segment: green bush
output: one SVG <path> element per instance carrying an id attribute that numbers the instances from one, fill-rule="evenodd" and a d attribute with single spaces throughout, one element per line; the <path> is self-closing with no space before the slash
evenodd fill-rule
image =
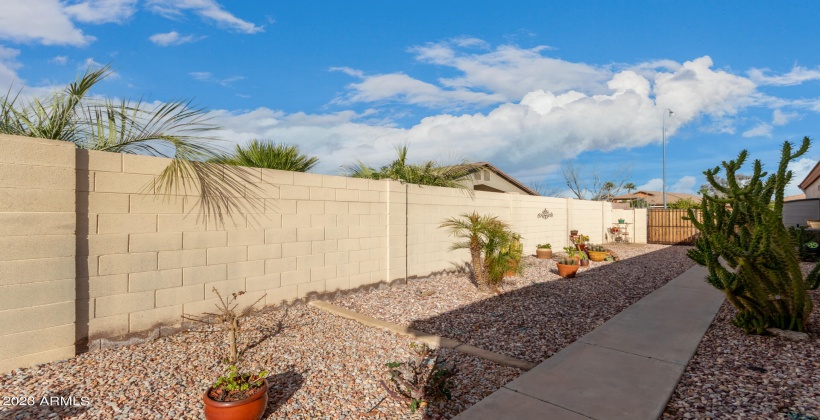
<path id="1" fill-rule="evenodd" d="M 688 252 L 689 258 L 708 269 L 707 282 L 724 292 L 727 299 L 740 311 L 732 323 L 750 333 L 763 334 L 768 327 L 804 332 L 812 310 L 812 301 L 806 290 L 820 287 L 820 263 L 805 278 L 800 269 L 797 250 L 789 233 L 782 222 L 784 189 L 793 176 L 787 169 L 789 162 L 804 154 L 809 149 L 810 139 L 805 137 L 799 150 L 792 154 L 792 143 L 784 142 L 780 163 L 775 173 L 767 177 L 759 160 L 754 161 L 754 172 L 747 182 L 738 182 L 737 173 L 747 159 L 747 151 L 742 151 L 736 160 L 721 163 L 725 170 L 727 183 L 723 185 L 715 178 L 722 168 L 718 167 L 703 172 L 715 191 L 714 195 L 707 193 L 703 195 L 701 220 L 696 219 L 693 208 L 688 210 L 688 217 L 700 232 L 694 248 Z"/>

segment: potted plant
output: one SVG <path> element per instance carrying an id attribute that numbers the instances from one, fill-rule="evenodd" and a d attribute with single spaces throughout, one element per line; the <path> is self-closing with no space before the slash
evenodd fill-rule
<path id="1" fill-rule="evenodd" d="M 571 230 L 570 233 L 571 236 L 577 236 L 578 234 L 578 230 Z"/>
<path id="2" fill-rule="evenodd" d="M 589 237 L 586 235 L 579 235 L 574 241 L 575 246 L 578 250 L 583 252 L 585 249 L 586 243 L 589 241 Z"/>
<path id="3" fill-rule="evenodd" d="M 539 244 L 537 245 L 536 254 L 537 258 L 542 259 L 551 259 L 552 257 L 552 253 L 551 244 L 547 243 L 545 244 Z"/>
<path id="4" fill-rule="evenodd" d="M 589 258 L 586 252 L 584 251 L 580 251 L 579 254 L 579 258 L 580 258 L 579 262 L 581 267 L 587 267 L 589 264 Z"/>
<path id="5" fill-rule="evenodd" d="M 591 245 L 587 248 L 587 252 L 591 261 L 599 262 L 604 260 L 607 256 L 607 252 L 605 248 L 601 245 Z"/>
<path id="6" fill-rule="evenodd" d="M 574 246 L 568 246 L 563 248 L 567 255 L 566 257 L 569 258 L 577 260 L 575 261 L 580 261 L 580 257 L 578 256 L 579 252 Z"/>
<path id="7" fill-rule="evenodd" d="M 618 219 L 618 223 L 620 224 L 624 224 L 625 223 L 625 219 L 621 218 L 622 219 Z"/>
<path id="8" fill-rule="evenodd" d="M 257 373 L 241 372 L 237 366 L 238 360 L 237 342 L 240 329 L 240 319 L 249 314 L 257 303 L 263 299 L 265 295 L 242 311 L 237 312 L 237 298 L 246 292 L 242 291 L 233 293 L 228 297 L 223 299 L 218 290 L 213 287 L 213 291 L 218 297 L 220 302 L 217 306 L 219 313 L 206 313 L 202 316 L 183 316 L 184 319 L 191 320 L 207 324 L 218 323 L 223 324 L 227 333 L 228 353 L 224 361 L 229 365 L 225 374 L 219 377 L 203 394 L 204 412 L 206 420 L 259 420 L 264 413 L 267 406 L 269 385 L 266 379 L 268 372 L 264 369 Z"/>
<path id="9" fill-rule="evenodd" d="M 558 274 L 562 277 L 567 278 L 574 278 L 580 266 L 579 265 L 578 260 L 569 257 L 565 257 L 560 260 L 557 263 Z"/>

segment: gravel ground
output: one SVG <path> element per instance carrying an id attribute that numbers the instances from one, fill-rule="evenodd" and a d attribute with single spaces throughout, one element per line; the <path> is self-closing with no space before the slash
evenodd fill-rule
<path id="1" fill-rule="evenodd" d="M 793 419 L 807 420 L 820 418 L 820 289 L 811 292 L 814 308 L 808 329 L 810 341 L 796 342 L 773 336 L 746 335 L 743 331 L 730 324 L 737 311 L 730 303 L 724 303 L 688 365 L 685 372 L 666 408 L 662 419 L 715 418 Z M 803 263 L 803 269 L 807 272 L 813 264 Z"/>
<path id="2" fill-rule="evenodd" d="M 266 419 L 399 419 L 450 418 L 474 404 L 520 374 L 520 370 L 503 366 L 442 348 L 438 356 L 453 363 L 459 369 L 454 378 L 453 400 L 431 405 L 426 414 L 410 415 L 407 406 L 389 397 L 378 381 L 388 378 L 384 363 L 410 360 L 409 339 L 332 315 L 309 306 L 299 305 L 292 308 L 267 311 L 248 317 L 243 325 L 245 354 L 243 366 L 271 371 L 271 392 Z M 0 376 L 0 397 L 25 397 L 34 399 L 34 406 L 0 406 L 0 419 L 197 419 L 202 417 L 201 394 L 225 367 L 219 361 L 226 349 L 223 332 L 211 331 L 183 333 L 134 346 L 90 352 L 71 359 L 13 371 Z M 42 399 L 74 397 L 77 407 L 41 404 Z"/>
<path id="3" fill-rule="evenodd" d="M 694 264 L 685 256 L 688 246 L 632 245 L 608 245 L 622 260 L 617 262 L 591 262 L 589 268 L 581 268 L 574 280 L 558 277 L 554 261 L 525 257 L 527 267 L 521 276 L 505 279 L 501 296 L 479 293 L 466 274 L 446 274 L 411 280 L 405 285 L 353 294 L 336 299 L 333 303 L 361 313 L 426 332 L 451 338 L 485 349 L 535 363 L 539 363 L 586 334 L 646 295 L 667 283 Z"/>

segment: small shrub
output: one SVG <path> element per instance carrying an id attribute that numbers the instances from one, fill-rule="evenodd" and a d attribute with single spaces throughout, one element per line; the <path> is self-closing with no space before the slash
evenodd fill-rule
<path id="1" fill-rule="evenodd" d="M 537 247 L 539 249 L 551 249 L 551 245 L 550 243 L 546 243 L 544 244 L 538 244 Z"/>
<path id="2" fill-rule="evenodd" d="M 579 260 L 575 258 L 569 257 L 563 257 L 557 262 L 563 265 L 579 265 Z"/>
<path id="3" fill-rule="evenodd" d="M 425 344 L 410 343 L 410 348 L 414 355 L 413 359 L 407 362 L 392 362 L 386 363 L 390 377 L 391 386 L 381 380 L 381 384 L 390 395 L 399 400 L 409 400 L 410 411 L 414 414 L 417 409 L 425 407 L 428 401 L 432 401 L 452 398 L 451 391 L 452 386 L 451 379 L 457 370 L 455 367 L 446 365 L 438 360 L 438 356 L 433 356 L 429 347 Z"/>
<path id="4" fill-rule="evenodd" d="M 265 369 L 260 372 L 255 374 L 249 373 L 239 373 L 238 368 L 234 365 L 230 365 L 227 370 L 225 375 L 219 377 L 208 394 L 210 398 L 220 402 L 231 401 L 238 401 L 249 397 L 255 393 L 259 387 L 263 386 L 265 377 L 269 374 Z"/>

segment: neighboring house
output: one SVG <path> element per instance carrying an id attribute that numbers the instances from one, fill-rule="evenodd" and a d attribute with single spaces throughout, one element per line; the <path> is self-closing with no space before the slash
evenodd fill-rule
<path id="1" fill-rule="evenodd" d="M 638 199 L 642 199 L 646 201 L 650 208 L 663 208 L 663 193 L 660 191 L 655 191 L 639 190 L 628 194 L 611 197 L 610 201 L 614 203 L 629 203 Z M 680 193 L 667 192 L 666 196 L 668 205 L 683 199 L 690 199 L 697 203 L 701 203 L 701 198 L 699 195 Z"/>
<path id="2" fill-rule="evenodd" d="M 818 162 L 805 178 L 798 186 L 805 194 L 806 199 L 820 198 L 820 160 Z"/>
<path id="3" fill-rule="evenodd" d="M 808 226 L 807 220 L 820 220 L 820 162 L 818 162 L 805 178 L 798 186 L 805 194 L 784 197 L 783 216 L 783 222 L 785 226 Z"/>
<path id="4" fill-rule="evenodd" d="M 521 194 L 527 195 L 540 196 L 538 193 L 493 165 L 487 162 L 477 162 L 476 165 L 481 166 L 483 170 L 474 173 L 469 177 L 475 191 L 482 191 Z"/>

